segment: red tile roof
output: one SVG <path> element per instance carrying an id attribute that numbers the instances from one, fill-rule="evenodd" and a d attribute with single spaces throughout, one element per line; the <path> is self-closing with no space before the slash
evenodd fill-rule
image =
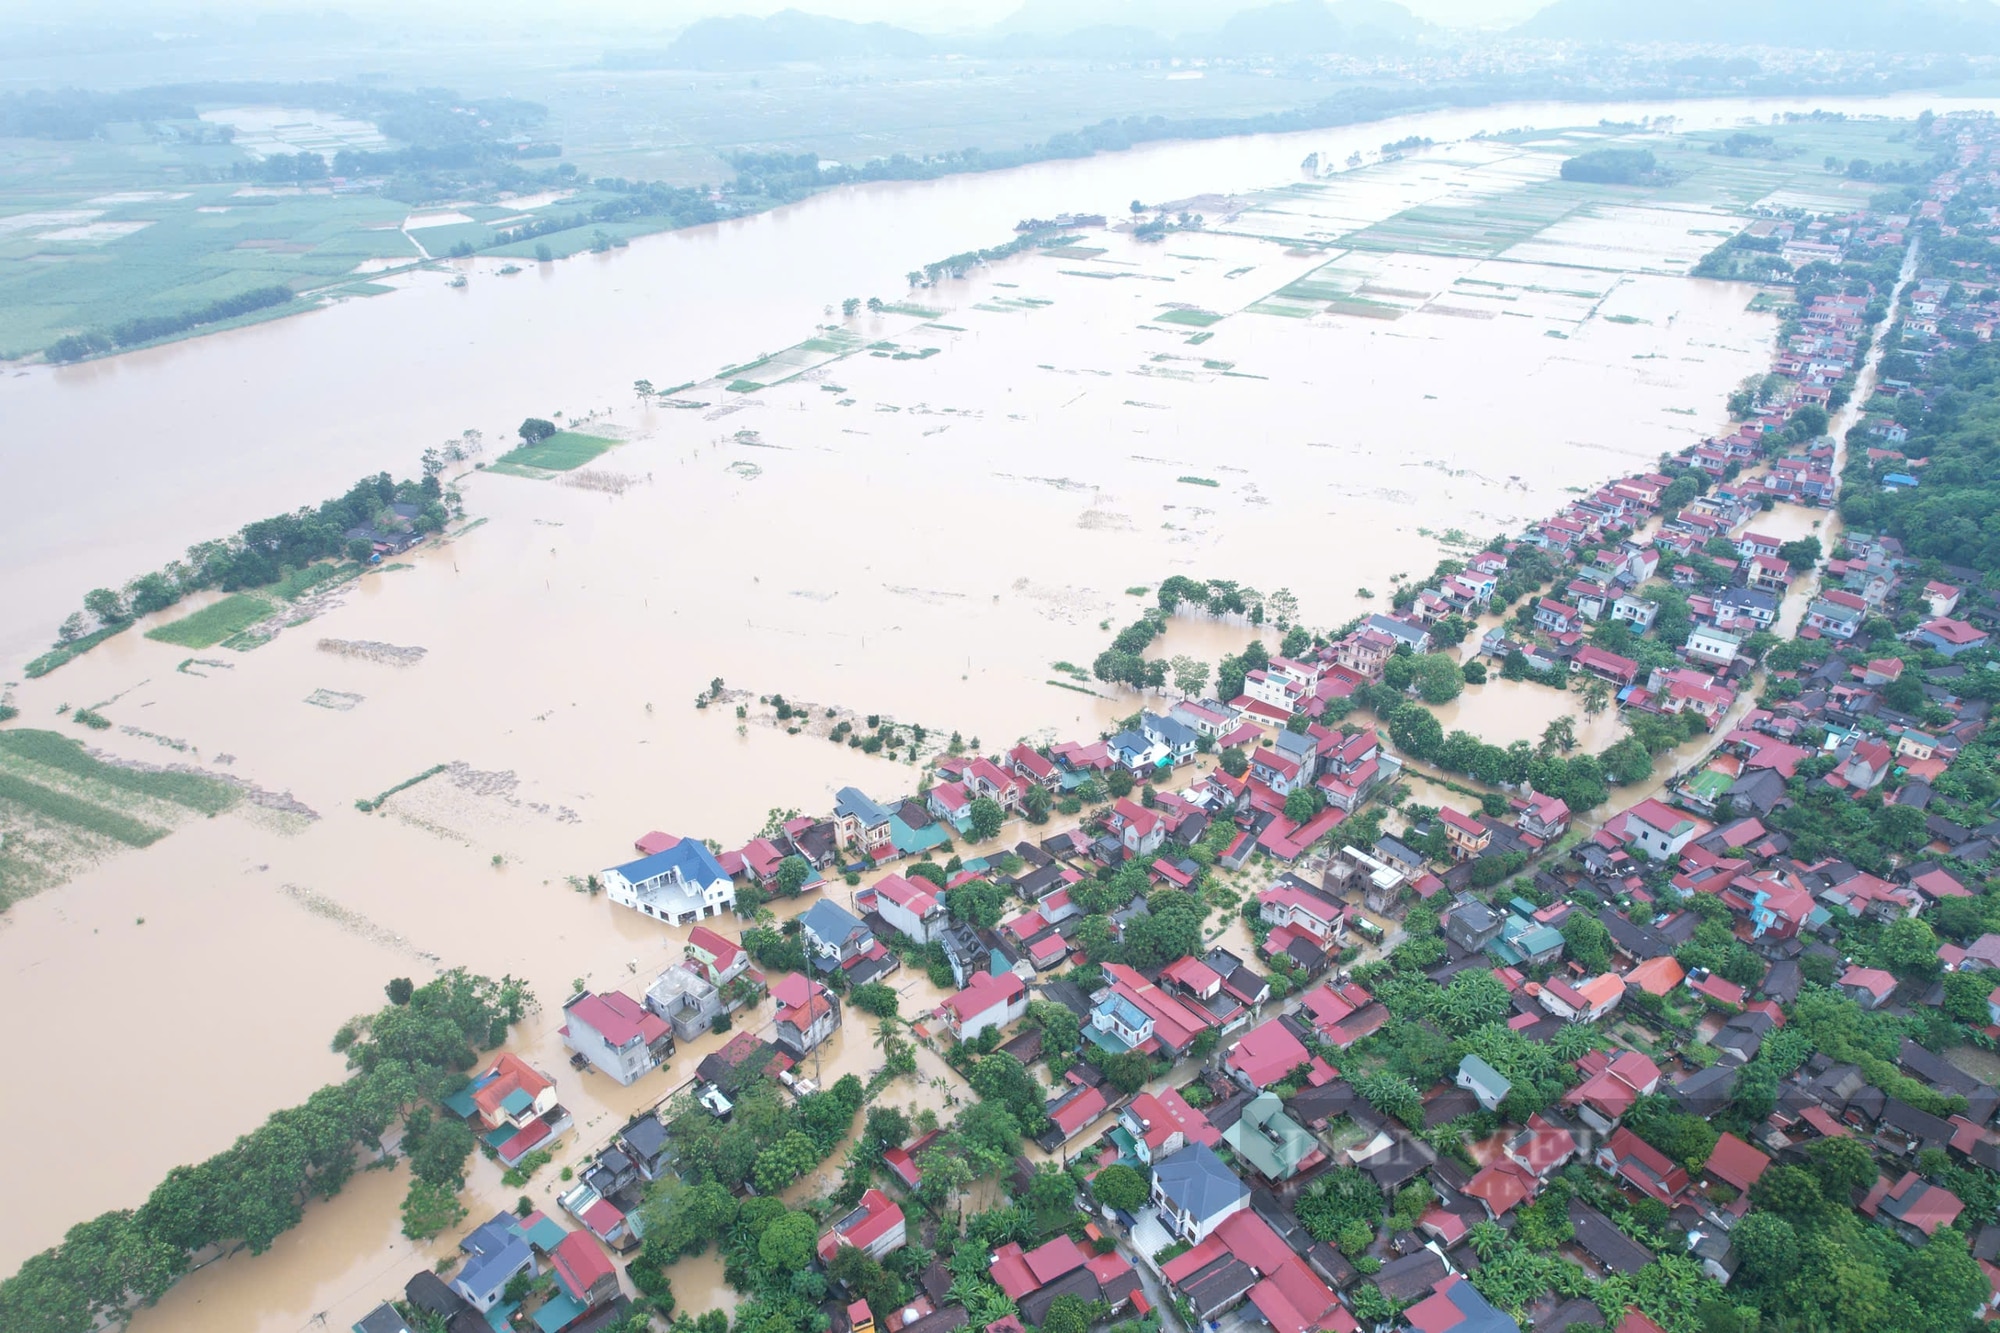
<path id="1" fill-rule="evenodd" d="M 1771 1164 L 1769 1157 L 1732 1133 L 1723 1132 L 1703 1167 L 1706 1172 L 1728 1183 L 1741 1191 L 1747 1191 Z"/>
<path id="2" fill-rule="evenodd" d="M 613 1265 L 597 1243 L 584 1233 L 571 1231 L 548 1255 L 558 1280 L 572 1298 L 580 1301 L 585 1300 L 591 1288 L 602 1278 L 614 1274 Z"/>

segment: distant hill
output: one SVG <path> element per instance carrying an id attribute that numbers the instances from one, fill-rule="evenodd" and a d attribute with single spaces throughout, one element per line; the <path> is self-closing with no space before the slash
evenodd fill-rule
<path id="1" fill-rule="evenodd" d="M 1185 39 L 1184 47 L 1205 48 L 1217 54 L 1310 54 L 1372 50 L 1403 43 L 1421 34 L 1428 26 L 1395 0 L 1343 0 L 1333 5 L 1324 0 L 1281 0 L 1277 3 L 1235 14 L 1206 43 L 1200 38 Z"/>
<path id="2" fill-rule="evenodd" d="M 1176 49 L 1176 41 L 1150 28 L 1124 25 L 1097 25 L 1054 34 L 1028 31 L 1012 32 L 972 48 L 1006 56 L 1102 60 L 1124 60 L 1152 58 L 1170 54 Z"/>
<path id="3" fill-rule="evenodd" d="M 1740 0 L 1684 0 L 1672 5 L 1636 4 L 1629 0 L 1556 0 L 1513 31 L 1522 36 L 1574 41 L 1665 42 L 1863 50 L 1903 53 L 1973 54 L 2000 51 L 2000 7 L 1987 0 L 1765 0 L 1747 5 Z"/>
<path id="4" fill-rule="evenodd" d="M 921 58 L 935 50 L 929 37 L 884 23 L 857 23 L 788 9 L 763 18 L 742 15 L 700 19 L 677 37 L 665 53 L 671 65 L 683 68 L 745 68 L 799 61 L 821 62 L 893 58 Z"/>
<path id="5" fill-rule="evenodd" d="M 1255 7 L 1257 0 L 1023 0 L 1021 7 L 990 29 L 999 38 L 1025 33 L 1045 37 L 1060 37 L 1083 30 L 1097 28 L 1140 29 L 1166 35 L 1212 32 L 1219 22 L 1242 10 Z"/>

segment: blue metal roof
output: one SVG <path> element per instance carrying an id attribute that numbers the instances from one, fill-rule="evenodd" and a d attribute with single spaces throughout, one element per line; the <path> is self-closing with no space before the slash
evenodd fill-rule
<path id="1" fill-rule="evenodd" d="M 837 816 L 852 816 L 861 820 L 864 825 L 875 825 L 888 821 L 889 812 L 857 788 L 845 787 L 837 790 L 834 811 Z"/>
<path id="2" fill-rule="evenodd" d="M 456 1281 L 464 1291 L 472 1293 L 477 1302 L 482 1304 L 491 1296 L 502 1289 L 512 1276 L 533 1264 L 533 1254 L 527 1242 L 517 1235 L 508 1238 L 505 1244 L 474 1256 L 468 1260 Z"/>
<path id="3" fill-rule="evenodd" d="M 709 884 L 730 878 L 712 852 L 697 839 L 683 838 L 673 847 L 614 868 L 628 881 L 637 884 L 677 870 L 685 881 L 697 884 Z"/>
<path id="4" fill-rule="evenodd" d="M 864 923 L 841 905 L 823 897 L 799 917 L 801 928 L 812 933 L 816 938 L 828 944 L 839 945 L 857 931 L 866 929 Z"/>

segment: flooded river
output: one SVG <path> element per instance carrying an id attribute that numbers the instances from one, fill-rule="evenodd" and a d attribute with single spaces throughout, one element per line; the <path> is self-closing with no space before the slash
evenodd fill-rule
<path id="1" fill-rule="evenodd" d="M 0 1045 L 7 1068 L 44 1071 L 44 1092 L 0 1107 L 6 1137 L 39 1147 L 0 1162 L 0 1197 L 46 1201 L 0 1216 L 0 1270 L 102 1209 L 133 1206 L 172 1164 L 203 1158 L 342 1071 L 326 1040 L 348 1016 L 380 1005 L 384 981 L 455 965 L 526 977 L 546 1005 L 514 1042 L 557 1076 L 587 1146 L 667 1088 L 663 1075 L 630 1090 L 567 1070 L 550 1015 L 576 979 L 639 993 L 684 938 L 575 887 L 654 827 L 741 844 L 775 807 L 820 812 L 844 784 L 886 799 L 915 789 L 914 767 L 692 705 L 708 682 L 893 716 L 996 748 L 1024 735 L 1093 735 L 1141 701 L 1070 681 L 1054 662 L 1088 663 L 1167 573 L 1222 577 L 1296 593 L 1309 623 L 1337 624 L 1444 554 L 1437 533 L 1512 530 L 1584 487 L 1717 428 L 1725 392 L 1766 362 L 1772 319 L 1744 313 L 1748 290 L 1672 276 L 1712 244 L 1713 212 L 1631 231 L 1649 252 L 1563 281 L 1595 289 L 1557 310 L 1550 248 L 1502 262 L 1374 255 L 1371 282 L 1427 303 L 1398 317 L 1279 316 L 1247 309 L 1328 263 L 1241 226 L 1141 245 L 1122 231 L 1089 235 L 1095 255 L 1023 256 L 913 296 L 936 314 L 862 316 L 847 332 L 893 344 L 748 396 L 705 385 L 696 411 L 633 404 L 631 380 L 677 385 L 800 342 L 843 296 L 903 298 L 908 268 L 1004 237 L 1019 216 L 1293 183 L 1302 155 L 1580 117 L 1574 108 L 1502 108 L 1315 134 L 1156 149 L 999 175 L 831 193 L 786 211 L 499 279 L 483 267 L 464 291 L 426 274 L 392 296 L 102 363 L 0 377 L 0 491 L 37 500 L 0 531 L 0 656 L 20 662 L 91 584 L 114 583 L 244 519 L 333 493 L 470 426 L 501 437 L 525 414 L 605 412 L 591 425 L 627 441 L 591 466 L 603 489 L 471 472 L 460 483 L 478 527 L 355 584 L 312 622 L 191 673 L 188 651 L 128 633 L 13 695 L 25 724 L 75 731 L 57 709 L 91 703 L 115 724 L 90 742 L 124 759 L 202 765 L 290 797 L 314 817 L 251 806 L 185 827 L 146 851 L 79 865 L 73 879 L 0 915 L 0 1008 L 66 1020 L 10 1026 Z M 400 1240 L 391 1175 L 363 1176 L 267 1255 L 206 1269 L 134 1322 L 141 1333 L 273 1333 L 346 1324 L 443 1251 Z M 1324 197 L 1362 223 L 1526 168 L 1488 143 L 1363 171 Z M 1537 737 L 1561 695 L 1497 681 L 1469 692 L 1447 718 L 1499 741 Z M 1474 319 L 1440 298 L 1466 280 L 1510 283 L 1533 313 Z M 1210 661 L 1244 641 L 1239 627 L 1177 623 L 1167 645 Z M 1777 104 L 1589 108 L 1585 120 L 1668 111 L 1717 125 Z M 134 1027 L 116 1062 L 78 1062 L 72 1033 Z M 425 649 L 413 666 L 322 650 L 322 638 Z M 441 763 L 454 766 L 365 815 L 354 804 Z M 857 1024 L 831 1055 L 863 1072 L 879 1057 Z M 495 1177 L 474 1182 L 474 1218 L 512 1202 Z M 128 1132 L 132 1087 L 147 1088 L 145 1133 Z M 1163 312 L 1226 313 L 1212 329 Z M 1913 112 L 1936 98 L 1869 106 Z"/>

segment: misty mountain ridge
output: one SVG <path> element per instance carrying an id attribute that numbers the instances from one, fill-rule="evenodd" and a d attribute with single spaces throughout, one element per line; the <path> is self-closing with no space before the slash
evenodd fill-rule
<path id="1" fill-rule="evenodd" d="M 787 9 L 765 17 L 738 15 L 700 19 L 677 36 L 665 54 L 674 66 L 689 68 L 728 68 L 796 62 L 920 58 L 936 53 L 936 45 L 927 36 L 883 22 L 861 23 Z"/>
<path id="2" fill-rule="evenodd" d="M 1513 31 L 1518 36 L 1583 42 L 1672 43 L 1882 51 L 1886 53 L 1980 53 L 2000 51 L 2000 7 L 1988 0 L 1768 0 L 1748 5 L 1736 0 L 1685 0 L 1671 6 L 1633 4 L 1630 0 L 1555 0 Z"/>
<path id="3" fill-rule="evenodd" d="M 1141 59 L 1167 56 L 1372 54 L 1404 44 L 1430 29 L 1397 0 L 1288 0 L 1237 10 L 1217 29 L 1172 37 L 1150 23 L 1118 20 L 1149 15 L 1147 6 L 1115 0 L 1083 0 L 1075 5 L 1035 0 L 986 34 L 947 42 L 886 23 L 860 23 L 788 9 L 765 18 L 743 15 L 701 19 L 677 36 L 659 60 L 669 68 L 748 68 L 795 62 L 913 58 L 952 53 L 1087 59 Z M 1053 31 L 1045 25 L 1058 8 L 1071 15 L 1068 23 Z M 1167 6 L 1161 17 L 1180 17 L 1187 6 Z M 606 63 L 629 63 L 629 54 Z M 1220 6 L 1202 6 L 1211 17 Z"/>

